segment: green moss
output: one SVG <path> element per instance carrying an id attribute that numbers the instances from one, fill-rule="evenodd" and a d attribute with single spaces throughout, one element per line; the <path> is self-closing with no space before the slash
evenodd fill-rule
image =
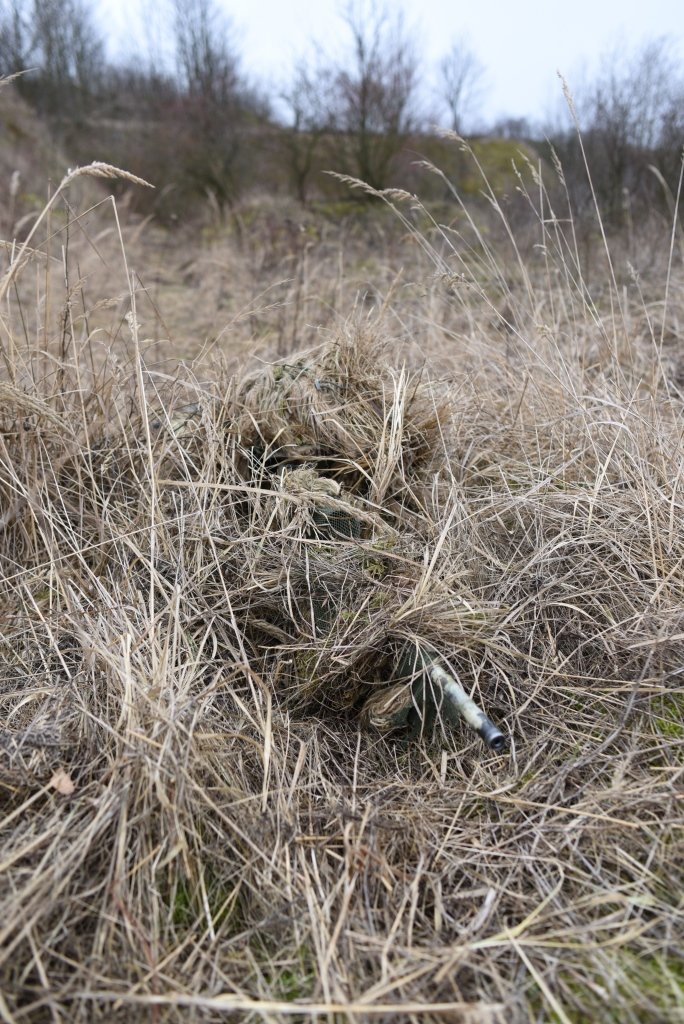
<path id="1" fill-rule="evenodd" d="M 516 140 L 502 139 L 472 140 L 471 147 L 473 155 L 480 165 L 487 181 L 493 192 L 498 195 L 508 191 L 517 184 L 514 165 L 522 175 L 531 181 L 531 177 L 524 161 L 521 156 L 521 150 L 525 152 L 525 146 Z M 482 175 L 474 163 L 471 171 L 467 171 L 459 183 L 461 190 L 467 193 L 476 193 L 484 187 Z M 530 154 L 530 157 L 536 161 L 536 155 Z"/>
<path id="2" fill-rule="evenodd" d="M 275 989 L 281 998 L 287 1001 L 295 1001 L 311 996 L 315 974 L 301 969 L 287 967 L 283 969 L 273 980 Z"/>
<path id="3" fill-rule="evenodd" d="M 594 978 L 596 985 L 590 986 L 577 980 L 584 974 L 589 979 L 592 973 L 589 952 L 586 962 L 578 966 L 577 972 L 561 977 L 554 993 L 566 1018 L 574 1024 L 594 1024 L 597 1020 L 609 1024 L 621 1024 L 624 1020 L 624 1008 L 627 1004 L 632 1012 L 631 1020 L 642 1022 L 679 1020 L 684 1008 L 684 961 L 665 958 L 661 956 L 640 957 L 627 949 L 617 951 L 608 976 L 614 980 L 614 989 L 608 992 L 603 975 Z M 562 1024 L 562 1020 L 545 999 L 531 978 L 528 993 L 528 1006 L 542 1019 L 553 1024 Z M 559 998 L 560 985 L 567 995 Z"/>
<path id="4" fill-rule="evenodd" d="M 178 878 L 172 887 L 170 897 L 171 919 L 176 928 L 184 931 L 191 927 L 194 922 L 196 916 L 192 906 L 192 900 L 190 890 L 185 879 Z"/>
<path id="5" fill-rule="evenodd" d="M 654 726 L 657 733 L 667 739 L 679 740 L 684 738 L 684 693 L 674 693 L 664 696 L 653 703 L 652 710 Z"/>
<path id="6" fill-rule="evenodd" d="M 302 682 L 311 682 L 314 678 L 316 674 L 318 666 L 319 656 L 317 651 L 310 649 L 300 649 L 294 653 L 294 664 L 297 676 Z"/>
<path id="7" fill-rule="evenodd" d="M 303 944 L 295 950 L 291 956 L 284 956 L 282 949 L 266 935 L 262 933 L 251 937 L 249 944 L 251 951 L 269 985 L 269 990 L 274 998 L 292 1002 L 308 999 L 312 997 L 318 976 L 318 969 L 314 953 L 309 944 Z"/>
<path id="8" fill-rule="evenodd" d="M 372 550 L 381 552 L 384 551 L 390 551 L 395 549 L 397 545 L 397 536 L 388 535 L 388 536 L 376 539 L 371 545 L 369 545 Z"/>
<path id="9" fill-rule="evenodd" d="M 348 609 L 344 609 L 338 613 L 338 619 L 342 624 L 346 624 L 354 622 L 364 625 L 370 624 L 370 616 L 367 614 L 360 614 L 356 611 Z"/>
<path id="10" fill-rule="evenodd" d="M 366 557 L 364 560 L 364 567 L 367 574 L 375 579 L 383 579 L 387 572 L 387 568 L 383 560 Z"/>
<path id="11" fill-rule="evenodd" d="M 314 208 L 316 212 L 336 223 L 350 216 L 354 216 L 362 219 L 367 216 L 368 207 L 359 201 L 356 197 L 322 201 L 314 203 Z"/>
<path id="12" fill-rule="evenodd" d="M 182 934 L 197 927 L 197 922 L 207 914 L 201 885 L 179 875 L 169 885 L 166 879 L 157 885 L 169 909 L 170 920 L 176 932 Z M 206 904 L 215 930 L 229 918 L 233 919 L 231 930 L 239 930 L 242 919 L 239 903 L 239 892 L 232 884 L 228 885 L 206 864 L 204 870 L 204 890 L 206 894 Z"/>

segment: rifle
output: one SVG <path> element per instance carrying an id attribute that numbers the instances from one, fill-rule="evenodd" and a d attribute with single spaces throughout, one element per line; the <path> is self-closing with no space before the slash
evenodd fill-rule
<path id="1" fill-rule="evenodd" d="M 460 683 L 447 671 L 438 655 L 419 647 L 401 654 L 397 662 L 395 675 L 404 679 L 367 698 L 361 713 L 364 724 L 387 732 L 407 726 L 414 737 L 432 726 L 437 718 L 442 718 L 455 725 L 462 718 L 469 727 L 478 733 L 489 748 L 498 753 L 506 748 L 506 737 L 466 692 Z"/>

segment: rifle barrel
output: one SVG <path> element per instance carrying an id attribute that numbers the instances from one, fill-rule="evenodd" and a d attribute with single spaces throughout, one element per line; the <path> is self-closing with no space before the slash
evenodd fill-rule
<path id="1" fill-rule="evenodd" d="M 460 684 L 438 662 L 434 661 L 427 666 L 427 672 L 433 683 L 439 686 L 450 706 L 465 719 L 466 723 L 479 734 L 489 748 L 497 752 L 502 751 L 506 745 L 506 738 L 503 734 L 468 695 Z"/>

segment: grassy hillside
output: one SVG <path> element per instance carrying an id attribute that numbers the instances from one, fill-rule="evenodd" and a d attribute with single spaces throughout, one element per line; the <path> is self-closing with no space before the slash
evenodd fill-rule
<path id="1" fill-rule="evenodd" d="M 167 1021 L 676 1022 L 684 1012 L 684 965 L 681 958 L 684 582 L 682 423 L 684 277 L 680 236 L 655 218 L 624 238 L 604 239 L 600 223 L 577 225 L 538 182 L 511 221 L 493 194 L 486 215 L 454 197 L 438 216 L 397 190 L 359 219 L 253 201 L 231 219 L 165 232 L 106 199 L 87 214 L 70 199 L 79 174 L 67 181 L 0 283 L 0 830 L 0 1016 L 7 1021 Z M 508 737 L 504 753 L 491 752 L 424 679 L 422 657 L 438 659 Z M 113 172 L 99 167 L 96 185 L 106 196 Z"/>

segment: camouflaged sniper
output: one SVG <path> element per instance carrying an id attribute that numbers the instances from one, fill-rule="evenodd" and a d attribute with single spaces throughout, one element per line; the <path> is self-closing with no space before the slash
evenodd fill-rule
<path id="1" fill-rule="evenodd" d="M 376 346 L 355 340 L 294 361 L 266 368 L 244 384 L 237 398 L 241 409 L 236 426 L 238 442 L 246 457 L 243 472 L 272 510 L 273 543 L 287 564 L 286 583 L 274 560 L 268 588 L 256 585 L 269 607 L 257 624 L 283 643 L 269 648 L 282 651 L 279 678 L 284 693 L 303 703 L 314 697 L 330 708 L 360 709 L 361 723 L 386 733 L 405 728 L 412 735 L 424 735 L 436 724 L 448 726 L 463 720 L 495 752 L 505 748 L 505 736 L 476 704 L 447 665 L 435 623 L 422 628 L 420 608 L 401 616 L 401 605 L 420 584 L 425 546 L 431 541 L 416 528 L 416 516 L 406 504 L 414 490 L 426 487 L 434 474 L 433 457 L 442 442 L 449 409 L 440 407 L 433 388 L 424 388 L 419 375 L 390 369 Z M 429 607 L 445 606 L 444 651 L 458 652 L 458 635 L 477 637 L 478 620 L 498 612 L 474 608 L 458 596 L 437 581 L 431 582 Z M 383 549 L 383 537 L 396 546 L 394 550 Z M 378 582 L 368 579 L 377 564 Z"/>

